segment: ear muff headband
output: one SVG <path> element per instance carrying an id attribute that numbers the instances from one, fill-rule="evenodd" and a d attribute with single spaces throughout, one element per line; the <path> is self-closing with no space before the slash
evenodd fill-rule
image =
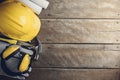
<path id="1" fill-rule="evenodd" d="M 20 61 L 20 66 L 19 66 L 19 69 L 24 69 L 26 71 L 20 70 L 24 72 L 21 72 L 19 71 L 19 72 L 14 72 L 12 71 L 8 68 L 9 66 L 6 65 L 6 60 L 4 59 L 1 60 L 1 63 L 2 64 L 1 67 L 3 70 L 7 75 L 10 75 L 10 76 L 23 76 L 22 74 L 26 73 L 26 72 L 29 72 L 26 70 L 25 69 L 28 69 L 29 68 L 30 64 L 29 65 L 25 65 L 26 66 L 25 68 L 23 66 L 24 66 L 23 64 L 25 61 L 24 61 L 27 56 L 24 53 L 23 58 L 22 58 L 23 60 Z M 22 61 L 22 64 L 21 64 Z M 28 67 L 27 67 L 28 66 Z M 23 68 L 22 68 L 23 67 Z"/>
<path id="2" fill-rule="evenodd" d="M 22 73 L 20 72 L 13 72 L 6 66 L 6 62 L 3 58 L 1 61 L 2 66 L 1 64 L 1 67 L 6 74 L 12 76 L 22 76 Z"/>

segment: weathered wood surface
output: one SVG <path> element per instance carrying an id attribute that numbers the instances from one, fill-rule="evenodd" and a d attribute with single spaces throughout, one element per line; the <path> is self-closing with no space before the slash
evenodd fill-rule
<path id="1" fill-rule="evenodd" d="M 40 18 L 120 18 L 120 9 L 119 4 L 120 6 L 120 1 L 118 0 L 49 0 L 50 2 L 50 4 L 47 10 L 44 10 L 40 16 L 42 17 Z"/>
<path id="2" fill-rule="evenodd" d="M 43 18 L 42 22 L 43 26 L 42 24 L 41 30 L 39 35 L 41 39 L 42 42 L 45 43 L 120 43 L 120 21 L 118 20 L 94 20 L 86 19 L 88 20 L 81 19 L 83 20 L 79 19 L 66 19 L 68 20 L 64 19 L 46 19 L 44 20 Z"/>
<path id="3" fill-rule="evenodd" d="M 28 80 L 59 80 L 120 80 L 120 69 L 114 69 L 116 68 L 120 68 L 120 45 L 117 43 L 120 43 L 120 19 L 119 21 L 120 15 L 120 7 L 119 9 L 120 1 L 118 0 L 66 0 L 48 0 L 50 1 L 50 5 L 47 10 L 44 10 L 40 16 L 41 19 L 42 17 L 42 26 L 41 31 L 39 35 L 41 40 L 43 44 L 43 53 L 40 58 L 38 62 L 35 62 L 33 67 L 35 68 L 31 74 L 31 77 L 28 78 Z M 51 44 L 46 44 L 49 43 Z M 83 44 L 78 44 L 81 43 Z M 83 69 L 86 68 L 88 69 Z"/>
<path id="4" fill-rule="evenodd" d="M 58 68 L 54 69 L 56 68 L 52 69 L 53 68 L 49 69 L 51 68 L 47 69 L 45 68 L 41 69 L 43 68 L 39 68 L 37 69 L 33 69 L 32 73 L 31 73 L 29 78 L 25 79 L 28 80 L 120 80 L 120 69 L 56 69 Z M 3 77 L 0 76 L 0 80 L 17 80 L 15 79 L 14 79 Z"/>
<path id="5" fill-rule="evenodd" d="M 42 25 L 41 30 L 39 35 L 41 40 L 43 44 L 43 54 L 41 54 L 39 61 L 34 63 L 33 66 L 34 68 L 30 76 L 27 80 L 120 80 L 120 43 L 120 9 L 119 4 L 120 6 L 120 1 L 118 0 L 48 0 L 50 1 L 50 5 L 47 10 L 44 10 L 40 16 L 40 17 L 42 21 Z M 0 77 L 0 80 L 5 80 L 2 78 Z M 11 80 L 9 79 L 4 79 L 7 80 Z"/>
<path id="6" fill-rule="evenodd" d="M 37 69 L 33 70 L 33 71 L 30 78 L 26 80 L 120 80 L 120 69 Z"/>
<path id="7" fill-rule="evenodd" d="M 38 68 L 43 67 L 47 67 L 45 68 L 53 67 L 51 68 L 57 67 L 61 68 L 63 67 L 74 68 L 74 67 L 81 68 L 120 68 L 120 45 L 113 45 L 97 44 L 43 44 L 43 54 L 41 56 L 39 61 L 34 63 L 33 65 L 35 66 L 32 66 Z"/>

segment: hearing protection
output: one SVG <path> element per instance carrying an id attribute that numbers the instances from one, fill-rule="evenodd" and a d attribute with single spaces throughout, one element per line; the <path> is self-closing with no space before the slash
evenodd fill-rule
<path id="1" fill-rule="evenodd" d="M 20 64 L 18 68 L 20 72 L 22 72 L 26 71 L 30 64 L 30 59 L 31 61 L 30 55 L 27 53 L 23 55 L 21 53 L 22 57 L 21 55 L 22 59 L 21 57 L 22 60 L 20 60 Z M 21 46 L 16 45 L 12 45 L 9 47 L 3 52 L 2 57 L 3 60 L 9 59 L 9 58 L 14 56 L 16 53 L 16 51 L 18 51 L 20 47 Z M 32 55 L 33 55 L 33 54 L 32 53 Z"/>
<path id="2" fill-rule="evenodd" d="M 38 40 L 37 38 L 33 39 L 35 40 L 30 43 L 28 43 L 24 44 L 26 43 L 21 43 L 21 45 L 18 45 L 18 43 L 14 44 L 10 44 L 10 43 L 9 39 L 1 37 L 0 38 L 0 44 L 2 45 L 1 47 L 3 48 L 0 48 L 1 57 L 1 61 L 2 65 L 1 66 L 3 70 L 7 75 L 14 76 L 22 76 L 22 74 L 27 72 L 30 67 L 33 60 L 38 59 L 39 56 L 41 52 L 41 45 Z M 34 43 L 33 42 L 37 44 L 32 45 L 30 45 Z"/>
<path id="3" fill-rule="evenodd" d="M 17 45 L 13 45 L 9 47 L 3 52 L 2 57 L 2 61 L 1 59 L 2 63 L 1 61 L 2 65 L 1 64 L 3 71 L 7 74 L 11 76 L 19 76 L 23 73 L 25 73 L 28 69 L 30 65 L 31 61 L 32 55 L 29 54 L 21 51 L 22 52 L 18 52 L 20 51 L 20 47 L 17 46 Z M 10 61 L 15 64 L 17 64 L 18 67 L 17 67 L 8 63 Z M 14 69 L 11 68 L 11 65 L 13 67 L 14 66 Z M 14 70 L 15 69 L 17 70 Z"/>

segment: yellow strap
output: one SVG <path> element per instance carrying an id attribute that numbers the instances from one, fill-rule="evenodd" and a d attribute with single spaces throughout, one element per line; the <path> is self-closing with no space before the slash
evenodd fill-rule
<path id="1" fill-rule="evenodd" d="M 17 40 L 12 40 L 1 38 L 0 39 L 2 41 L 3 41 L 7 42 L 11 44 L 17 44 Z"/>
<path id="2" fill-rule="evenodd" d="M 4 51 L 2 56 L 3 58 L 4 59 L 11 55 L 12 54 L 14 54 L 12 53 L 19 49 L 19 46 L 15 45 L 13 45 L 9 47 Z"/>
<path id="3" fill-rule="evenodd" d="M 26 71 L 28 69 L 30 62 L 30 56 L 27 54 L 26 54 L 23 59 L 19 67 L 19 71 L 22 72 Z"/>

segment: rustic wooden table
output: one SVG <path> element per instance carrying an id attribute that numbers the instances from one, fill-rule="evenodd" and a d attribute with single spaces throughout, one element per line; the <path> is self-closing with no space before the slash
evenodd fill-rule
<path id="1" fill-rule="evenodd" d="M 120 27 L 120 1 L 118 0 L 49 0 L 50 4 L 47 10 L 44 10 L 40 16 L 42 24 L 41 30 L 39 34 L 41 40 L 43 44 L 43 53 L 40 58 L 39 61 L 34 63 L 33 66 L 34 68 L 30 76 L 27 80 L 120 80 Z"/>

